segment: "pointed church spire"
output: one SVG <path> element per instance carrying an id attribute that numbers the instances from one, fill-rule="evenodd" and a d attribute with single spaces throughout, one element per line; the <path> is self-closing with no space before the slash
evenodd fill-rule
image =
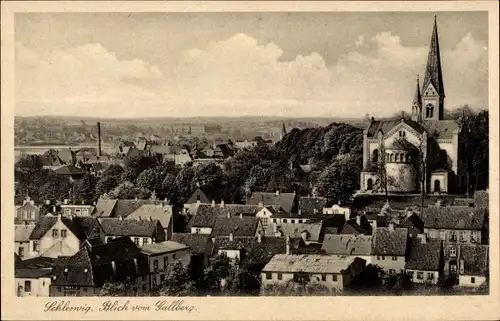
<path id="1" fill-rule="evenodd" d="M 282 123 L 282 127 L 280 135 L 280 140 L 283 139 L 286 134 L 287 134 L 285 125 L 286 124 Z"/>
<path id="2" fill-rule="evenodd" d="M 412 120 L 415 121 L 420 122 L 422 119 L 422 100 L 419 82 L 419 75 L 417 75 L 417 83 L 415 92 L 412 104 Z"/>
<path id="3" fill-rule="evenodd" d="M 437 24 L 436 15 L 434 18 L 434 26 L 431 40 L 429 49 L 428 58 L 424 80 L 423 85 L 424 91 L 430 83 L 434 86 L 440 96 L 445 96 L 443 81 L 440 54 Z"/>

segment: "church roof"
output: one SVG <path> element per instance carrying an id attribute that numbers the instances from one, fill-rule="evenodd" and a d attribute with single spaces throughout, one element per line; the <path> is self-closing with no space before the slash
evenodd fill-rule
<path id="1" fill-rule="evenodd" d="M 434 27 L 430 44 L 425 76 L 423 86 L 424 90 L 431 82 L 439 94 L 444 96 L 444 90 L 442 72 L 440 58 L 440 53 L 438 35 L 436 17 L 434 23 Z"/>
<path id="2" fill-rule="evenodd" d="M 422 105 L 421 94 L 420 89 L 419 80 L 417 77 L 417 84 L 413 100 L 413 105 L 423 106 Z"/>
<path id="3" fill-rule="evenodd" d="M 436 139 L 451 139 L 453 136 L 453 131 L 459 130 L 459 125 L 453 120 L 427 120 L 420 122 L 413 121 L 409 119 L 404 119 L 404 122 L 418 132 L 422 134 L 425 130 L 430 138 L 431 137 L 435 136 Z M 379 130 L 384 134 L 388 132 L 393 128 L 401 123 L 401 119 L 390 119 L 392 120 L 374 121 L 371 122 L 368 128 L 368 137 L 376 137 Z"/>
<path id="4" fill-rule="evenodd" d="M 372 121 L 368 129 L 368 137 L 376 137 L 378 132 L 381 131 L 384 135 L 388 132 L 393 128 L 398 125 L 403 121 L 399 118 L 397 119 L 386 120 L 380 121 Z M 420 123 L 413 121 L 409 119 L 402 120 L 408 125 L 418 132 L 423 133 L 425 129 Z"/>

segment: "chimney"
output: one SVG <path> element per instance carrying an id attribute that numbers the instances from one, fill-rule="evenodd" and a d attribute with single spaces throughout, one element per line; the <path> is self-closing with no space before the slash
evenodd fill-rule
<path id="1" fill-rule="evenodd" d="M 88 269 L 86 267 L 84 270 L 85 275 L 87 272 L 88 274 Z"/>
<path id="2" fill-rule="evenodd" d="M 392 222 L 391 221 L 388 225 L 389 231 L 394 231 L 394 223 Z"/>
<path id="3" fill-rule="evenodd" d="M 221 200 L 220 207 L 223 208 L 224 208 L 225 204 L 224 200 Z"/>
<path id="4" fill-rule="evenodd" d="M 122 216 L 118 216 L 118 220 L 122 221 L 123 219 L 123 217 Z"/>
<path id="5" fill-rule="evenodd" d="M 149 220 L 149 221 L 153 221 L 152 217 L 150 215 Z"/>
<path id="6" fill-rule="evenodd" d="M 64 199 L 63 203 L 66 205 L 68 205 L 69 201 L 69 199 Z"/>
<path id="7" fill-rule="evenodd" d="M 51 203 L 51 201 L 49 200 L 45 200 L 45 204 L 48 205 L 52 204 Z"/>
<path id="8" fill-rule="evenodd" d="M 262 236 L 260 231 L 259 230 L 257 237 L 257 242 L 260 243 L 262 242 Z"/>
<path id="9" fill-rule="evenodd" d="M 242 218 L 243 220 L 243 213 L 241 213 L 239 215 L 241 220 Z"/>
<path id="10" fill-rule="evenodd" d="M 229 234 L 229 241 L 233 241 L 233 234 L 231 231 Z"/>
<path id="11" fill-rule="evenodd" d="M 61 221 L 62 218 L 61 214 L 58 214 L 57 217 L 58 221 Z"/>
<path id="12" fill-rule="evenodd" d="M 231 218 L 231 213 L 229 212 L 227 212 L 227 218 Z"/>
<path id="13" fill-rule="evenodd" d="M 424 233 L 420 234 L 419 234 L 416 236 L 420 239 L 421 243 L 421 244 L 425 244 L 426 242 L 426 234 Z"/>
<path id="14" fill-rule="evenodd" d="M 56 205 L 52 206 L 52 212 L 55 213 L 56 213 L 56 206 L 54 206 Z"/>
<path id="15" fill-rule="evenodd" d="M 68 268 L 64 268 L 64 273 L 68 273 Z"/>
<path id="16" fill-rule="evenodd" d="M 280 195 L 280 191 L 278 190 L 276 190 L 276 196 L 279 196 Z"/>
<path id="17" fill-rule="evenodd" d="M 290 255 L 290 238 L 287 234 L 286 239 L 286 254 L 289 255 Z"/>
<path id="18" fill-rule="evenodd" d="M 101 129 L 100 122 L 97 122 L 98 136 L 98 149 L 97 153 L 98 152 L 97 156 L 100 157 L 102 156 L 101 145 Z"/>
<path id="19" fill-rule="evenodd" d="M 462 274 L 464 273 L 464 260 L 462 259 L 460 259 L 459 264 L 459 273 Z"/>
<path id="20" fill-rule="evenodd" d="M 360 226 L 361 226 L 361 215 L 357 214 L 356 217 L 356 224 Z"/>
<path id="21" fill-rule="evenodd" d="M 211 206 L 214 207 L 215 207 L 215 200 L 213 199 L 211 203 Z"/>

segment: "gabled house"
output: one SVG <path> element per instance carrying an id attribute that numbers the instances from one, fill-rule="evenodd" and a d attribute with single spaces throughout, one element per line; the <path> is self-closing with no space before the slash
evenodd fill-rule
<path id="1" fill-rule="evenodd" d="M 406 272 L 414 283 L 426 283 L 437 284 L 442 272 L 444 263 L 442 249 L 442 241 L 438 239 L 428 239 L 425 234 L 421 234 L 416 237 L 409 238 L 407 255 L 405 265 Z"/>
<path id="2" fill-rule="evenodd" d="M 74 150 L 71 150 L 71 148 L 66 148 L 62 149 L 57 150 L 57 154 L 62 161 L 67 165 L 75 165 L 76 163 L 76 154 Z"/>
<path id="3" fill-rule="evenodd" d="M 50 293 L 50 289 L 52 268 L 56 259 L 41 257 L 29 259 L 22 261 L 15 261 L 15 272 L 16 294 L 19 297 L 24 297 L 28 296 L 37 297 L 48 297 Z"/>
<path id="4" fill-rule="evenodd" d="M 16 208 L 15 224 L 19 224 L 23 223 L 26 224 L 35 223 L 38 221 L 40 214 L 40 207 L 36 206 L 34 201 L 27 196 L 22 205 Z"/>
<path id="5" fill-rule="evenodd" d="M 118 282 L 130 279 L 138 285 L 136 291 L 138 294 L 147 292 L 149 290 L 147 281 L 148 269 L 147 261 L 137 246 L 127 237 L 124 237 L 112 240 L 105 244 L 93 247 L 84 247 L 77 253 L 70 257 L 59 258 L 56 263 L 52 271 L 52 277 L 50 289 L 50 296 L 99 296 L 103 285 L 107 282 Z"/>
<path id="6" fill-rule="evenodd" d="M 73 181 L 77 180 L 82 179 L 86 172 L 83 170 L 73 165 L 64 165 L 54 170 L 57 175 L 60 175 L 66 177 L 70 180 Z"/>
<path id="7" fill-rule="evenodd" d="M 406 259 L 406 254 L 408 242 L 408 229 L 404 228 L 395 228 L 393 224 L 390 224 L 388 228 L 382 227 L 377 227 L 373 236 L 373 253 L 374 257 L 372 263 L 381 267 L 386 272 L 392 274 L 404 272 Z"/>
<path id="8" fill-rule="evenodd" d="M 209 258 L 213 251 L 214 246 L 212 238 L 209 234 L 203 234 L 181 233 L 174 233 L 172 237 L 172 241 L 183 244 L 190 247 L 191 261 L 192 268 L 201 268 L 202 272 L 204 267 L 208 266 Z"/>
<path id="9" fill-rule="evenodd" d="M 421 219 L 416 213 L 412 213 L 403 220 L 401 222 L 398 227 L 407 228 L 408 230 L 409 236 L 412 237 L 416 237 L 420 234 L 424 233 L 424 223 Z"/>
<path id="10" fill-rule="evenodd" d="M 260 208 L 257 206 L 252 205 L 230 204 L 216 204 L 214 200 L 211 204 L 200 204 L 196 209 L 189 223 L 191 233 L 206 234 L 210 234 L 217 218 L 220 217 L 230 217 L 243 215 L 244 216 L 255 216 Z"/>
<path id="11" fill-rule="evenodd" d="M 321 249 L 324 254 L 350 257 L 352 258 L 359 257 L 365 260 L 368 265 L 372 262 L 373 254 L 373 236 L 369 235 L 337 235 L 327 234 L 324 238 Z"/>
<path id="12" fill-rule="evenodd" d="M 120 217 L 118 218 L 99 218 L 105 237 L 105 243 L 107 243 L 113 239 L 125 236 L 129 237 L 137 246 L 141 246 L 153 243 L 162 242 L 166 240 L 166 234 L 161 224 L 158 220 L 125 220 Z"/>
<path id="13" fill-rule="evenodd" d="M 145 204 L 140 207 L 125 218 L 128 220 L 140 220 L 159 221 L 165 231 L 167 241 L 171 239 L 173 232 L 173 208 L 171 205 L 159 204 Z"/>
<path id="14" fill-rule="evenodd" d="M 306 245 L 313 243 L 321 243 L 323 236 L 323 225 L 321 221 L 316 223 L 285 223 L 277 224 L 273 223 L 273 236 L 283 237 L 298 238 L 302 238 L 302 239 Z"/>
<path id="15" fill-rule="evenodd" d="M 259 218 L 250 216 L 245 216 L 241 215 L 239 216 L 217 217 L 215 221 L 214 226 L 211 232 L 211 237 L 227 236 L 231 235 L 235 237 L 254 237 L 259 234 L 263 235 L 264 231 L 261 223 Z"/>
<path id="16" fill-rule="evenodd" d="M 279 206 L 285 211 L 289 213 L 295 212 L 297 207 L 296 194 L 294 193 L 281 193 L 279 190 L 274 193 L 258 192 L 253 192 L 247 200 L 246 203 L 248 205 L 253 205 L 262 207 L 267 206 Z"/>
<path id="17" fill-rule="evenodd" d="M 15 224 L 15 252 L 21 260 L 25 259 L 28 255 L 30 250 L 30 236 L 32 232 L 35 227 L 35 224 Z"/>
<path id="18" fill-rule="evenodd" d="M 485 283 L 489 275 L 489 245 L 474 245 L 464 244 L 460 246 L 459 267 L 459 285 L 463 287 L 478 287 Z"/>
<path id="19" fill-rule="evenodd" d="M 114 210 L 117 202 L 118 200 L 105 199 L 99 198 L 96 204 L 95 209 L 92 215 L 96 217 L 111 217 Z"/>
<path id="20" fill-rule="evenodd" d="M 368 235 L 372 234 L 372 227 L 364 215 L 357 215 L 355 218 L 347 220 L 342 228 L 340 229 L 338 234 L 353 235 L 359 235 L 361 234 Z"/>

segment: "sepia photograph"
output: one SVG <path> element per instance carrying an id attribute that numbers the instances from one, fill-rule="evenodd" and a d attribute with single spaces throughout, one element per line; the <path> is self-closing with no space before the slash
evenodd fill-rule
<path id="1" fill-rule="evenodd" d="M 490 224 L 490 188 L 499 191 L 491 177 L 491 109 L 490 71 L 491 35 L 487 11 L 450 11 L 428 8 L 424 11 L 205 11 L 15 12 L 13 19 L 13 134 L 13 154 L 12 211 L 2 214 L 3 224 L 13 224 L 11 236 L 1 242 L 13 244 L 13 268 L 14 298 L 45 298 L 45 312 L 72 310 L 68 297 L 101 297 L 103 311 L 125 311 L 135 297 L 153 298 L 156 311 L 191 311 L 183 297 L 369 297 L 459 296 L 488 297 L 491 293 L 491 267 L 491 235 L 499 230 Z M 108 297 L 128 298 L 124 305 Z"/>

